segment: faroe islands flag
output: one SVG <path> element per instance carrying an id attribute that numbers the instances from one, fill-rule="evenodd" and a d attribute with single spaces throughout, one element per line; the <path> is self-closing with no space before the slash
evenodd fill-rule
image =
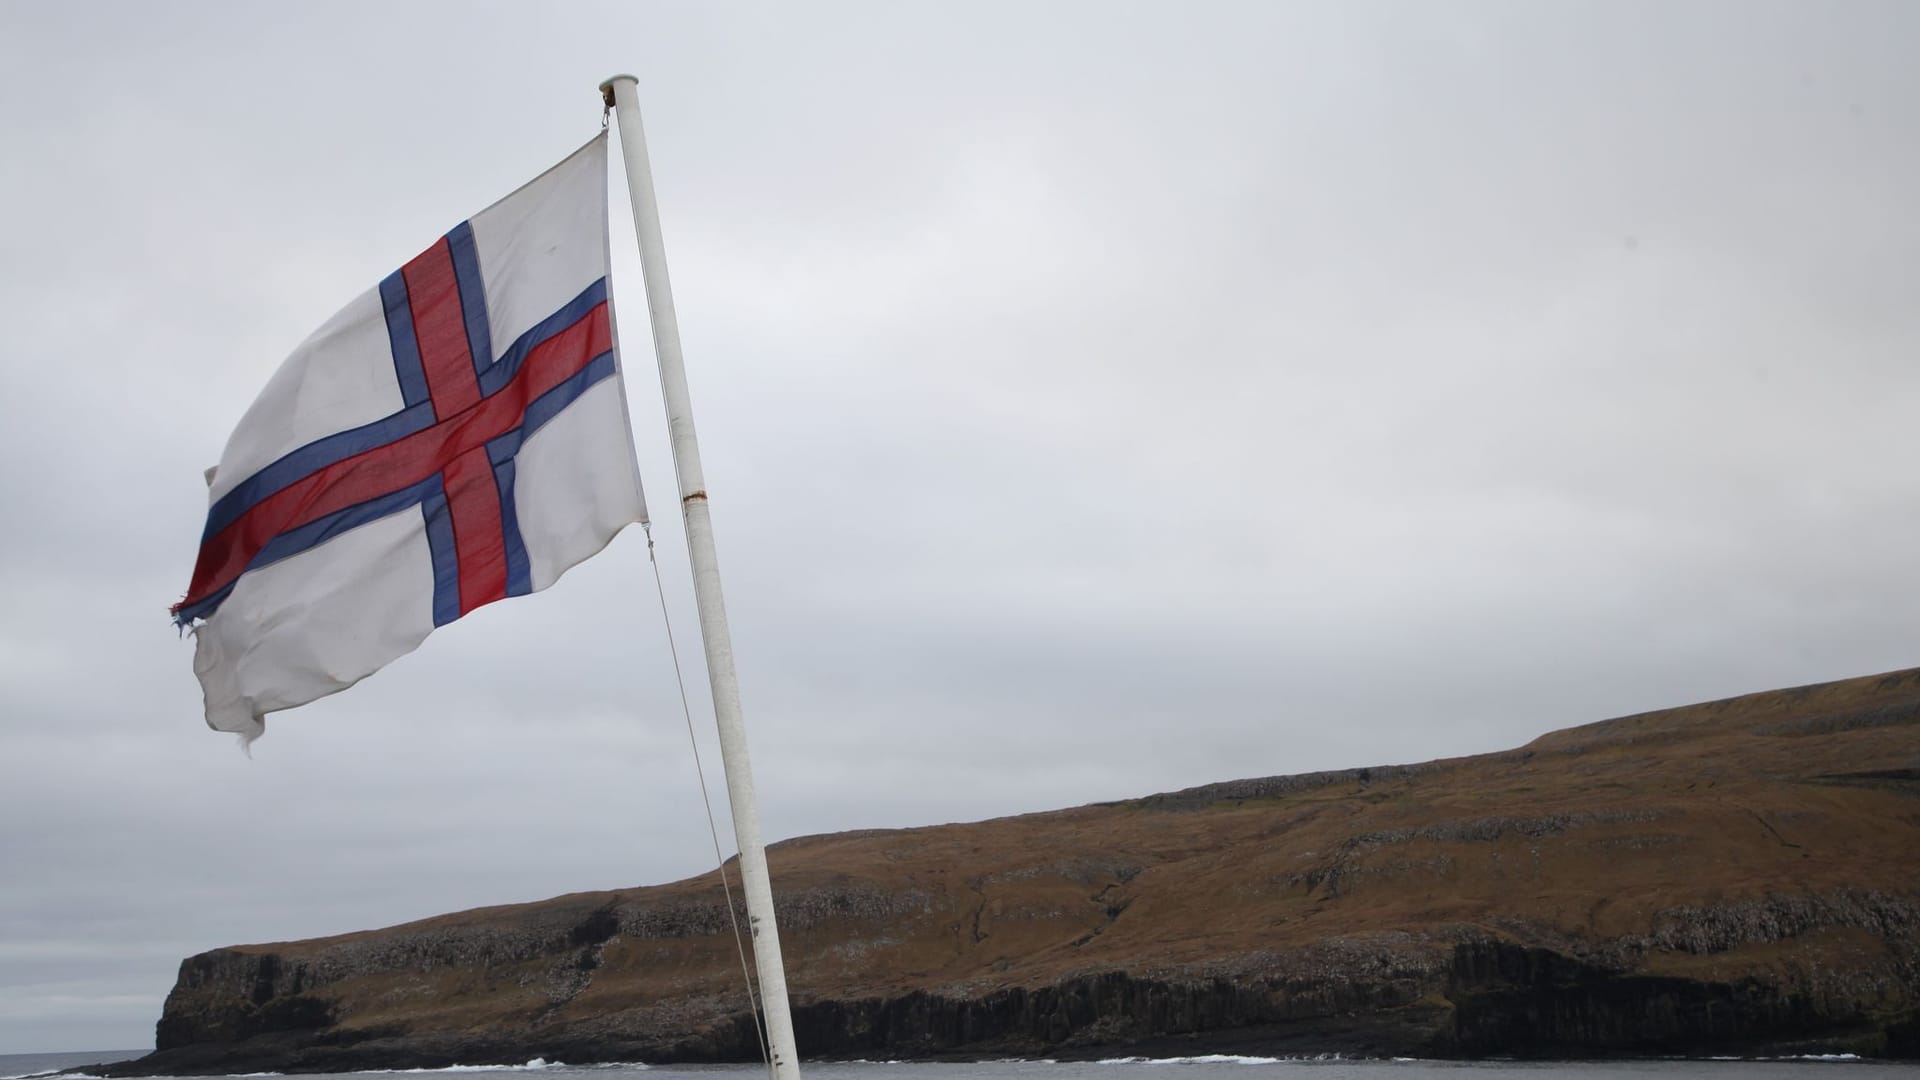
<path id="1" fill-rule="evenodd" d="M 263 716 L 340 691 L 417 647 L 433 629 L 494 600 L 541 590 L 645 515 L 609 314 L 605 132 L 558 165 L 452 230 L 327 321 L 285 361 L 241 420 L 209 478 L 210 509 L 190 587 L 173 613 L 192 633 L 208 725 L 252 739 L 264 731 Z"/>

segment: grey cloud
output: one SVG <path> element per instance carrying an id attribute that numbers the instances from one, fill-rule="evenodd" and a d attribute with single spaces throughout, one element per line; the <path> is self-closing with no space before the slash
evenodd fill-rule
<path id="1" fill-rule="evenodd" d="M 11 213 L 0 271 L 0 508 L 0 725 L 0 1051 L 141 1045 L 181 955 L 217 945 L 347 931 L 467 907 L 689 876 L 712 862 L 642 539 L 634 530 L 544 594 L 481 610 L 350 692 L 274 718 L 252 761 L 203 729 L 188 654 L 163 614 L 184 585 L 204 511 L 201 473 L 272 366 L 311 328 L 415 249 L 592 134 L 602 76 L 639 72 L 707 461 L 769 836 L 989 817 L 1243 776 L 1477 753 L 1606 715 L 1913 664 L 1920 585 L 1906 567 L 1920 506 L 1911 477 L 1920 241 L 1909 207 L 1920 173 L 1913 10 L 1897 3 L 1536 4 L 1483 0 L 1439 9 L 1386 4 L 591 7 L 561 18 L 525 5 L 9 5 L 0 24 L 0 190 Z M 637 436 L 696 718 L 706 702 L 630 239 L 616 187 L 614 269 Z"/>

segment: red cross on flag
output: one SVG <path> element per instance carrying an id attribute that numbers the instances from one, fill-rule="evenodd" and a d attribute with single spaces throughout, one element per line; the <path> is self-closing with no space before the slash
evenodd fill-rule
<path id="1" fill-rule="evenodd" d="M 560 164 L 453 229 L 328 320 L 287 358 L 239 423 L 209 479 L 210 508 L 189 590 L 173 610 L 177 623 L 192 630 L 208 725 L 252 739 L 264 730 L 263 717 L 344 689 L 418 646 L 432 630 L 492 601 L 543 589 L 645 514 L 609 313 L 606 208 L 606 137 L 604 132 Z"/>

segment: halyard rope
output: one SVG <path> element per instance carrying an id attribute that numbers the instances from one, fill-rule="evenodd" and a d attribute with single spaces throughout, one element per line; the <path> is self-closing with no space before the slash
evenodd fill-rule
<path id="1" fill-rule="evenodd" d="M 757 1042 L 770 1077 L 775 1075 L 767 1040 L 760 1018 L 760 1007 L 725 867 L 726 861 L 719 838 L 690 709 L 654 546 L 650 522 L 641 522 L 646 537 L 649 562 L 652 569 L 677 686 L 688 733 L 698 780 L 730 923 L 749 999 L 749 1013 L 753 1020 Z"/>

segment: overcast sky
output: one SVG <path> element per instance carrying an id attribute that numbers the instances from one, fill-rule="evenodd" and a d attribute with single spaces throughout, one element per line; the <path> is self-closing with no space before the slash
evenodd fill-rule
<path id="1" fill-rule="evenodd" d="M 312 328 L 438 235 L 565 155 L 598 129 L 597 82 L 633 70 L 647 116 L 768 836 L 988 818 L 1242 777 L 1478 753 L 1607 716 L 1920 663 L 1920 423 L 1920 8 L 1896 3 L 890 4 L 784 6 L 14 3 L 0 4 L 0 596 L 0 1052 L 146 1046 L 180 958 L 215 946 L 362 930 L 467 907 L 684 878 L 713 863 L 639 529 L 544 593 L 484 608 L 349 692 L 273 718 L 251 759 L 204 727 L 189 655 L 165 611 L 185 590 L 206 508 L 202 474 L 269 373 Z M 657 509 L 675 507 L 621 175 L 614 176 L 615 273 L 642 469 Z M 677 518 L 657 524 L 684 656 L 698 653 Z"/>

